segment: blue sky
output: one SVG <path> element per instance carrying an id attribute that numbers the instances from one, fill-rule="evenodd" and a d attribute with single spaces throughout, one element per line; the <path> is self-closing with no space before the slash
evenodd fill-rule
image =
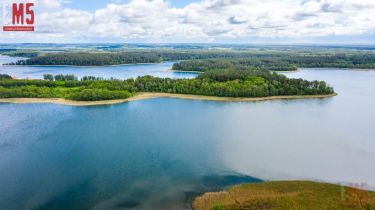
<path id="1" fill-rule="evenodd" d="M 216 42 L 258 44 L 256 43 L 277 44 L 299 43 L 316 44 L 375 44 L 375 14 L 375 0 L 369 0 L 168 0 L 38 0 L 34 0 L 36 13 L 35 32 L 0 32 L 0 43 L 29 42 L 105 42 L 186 43 L 211 43 Z"/>

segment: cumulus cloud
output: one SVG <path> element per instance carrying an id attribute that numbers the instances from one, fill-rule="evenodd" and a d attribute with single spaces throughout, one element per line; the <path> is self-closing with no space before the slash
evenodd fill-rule
<path id="1" fill-rule="evenodd" d="M 38 17 L 36 28 L 37 33 L 57 33 L 68 34 L 76 32 L 82 32 L 91 26 L 92 15 L 90 13 L 83 11 L 66 8 L 60 11 L 56 11 L 53 13 L 45 12 L 41 13 Z"/>
<path id="2" fill-rule="evenodd" d="M 128 40 L 144 40 L 160 42 L 177 41 L 213 41 L 223 39 L 242 39 L 248 37 L 296 38 L 310 36 L 351 35 L 361 35 L 375 30 L 375 0 L 306 0 L 302 1 L 296 0 L 207 0 L 191 3 L 182 8 L 175 8 L 166 0 L 132 0 L 127 3 L 120 3 L 123 1 L 113 1 L 105 7 L 92 12 L 87 12 L 83 10 L 75 10 L 64 7 L 69 6 L 60 0 L 40 0 L 38 6 L 44 9 L 37 16 L 37 24 L 35 34 L 42 33 L 47 37 L 60 35 L 69 38 L 93 38 L 98 37 L 102 38 Z"/>
<path id="3" fill-rule="evenodd" d="M 41 1 L 37 2 L 37 5 L 40 10 L 56 10 L 61 8 L 62 7 L 62 3 L 58 0 L 39 0 Z"/>

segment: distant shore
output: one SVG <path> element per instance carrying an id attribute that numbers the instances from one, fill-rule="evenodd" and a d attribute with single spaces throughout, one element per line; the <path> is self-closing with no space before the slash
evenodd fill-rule
<path id="1" fill-rule="evenodd" d="M 171 61 L 162 61 L 164 62 L 152 63 L 132 63 L 120 64 L 116 64 L 110 65 L 112 64 L 104 65 L 42 65 L 44 64 L 37 65 L 39 64 L 31 65 L 25 65 L 11 64 L 7 63 L 1 65 L 3 66 L 21 66 L 38 67 L 86 67 L 84 68 L 91 67 L 111 67 L 122 66 L 139 65 L 144 65 L 161 64 L 167 62 L 173 62 Z"/>
<path id="2" fill-rule="evenodd" d="M 245 98 L 223 97 L 208 96 L 196 95 L 178 94 L 164 93 L 140 93 L 135 96 L 130 98 L 124 99 L 109 100 L 99 101 L 78 101 L 70 100 L 59 98 L 14 98 L 0 99 L 0 103 L 17 103 L 21 104 L 32 103 L 49 103 L 66 105 L 75 106 L 85 106 L 106 105 L 122 103 L 132 101 L 154 98 L 164 97 L 181 99 L 196 100 L 218 101 L 225 102 L 249 102 L 256 101 L 275 100 L 298 99 L 319 99 L 331 97 L 338 95 L 335 93 L 327 95 L 307 95 L 285 96 L 273 96 L 267 97 Z"/>

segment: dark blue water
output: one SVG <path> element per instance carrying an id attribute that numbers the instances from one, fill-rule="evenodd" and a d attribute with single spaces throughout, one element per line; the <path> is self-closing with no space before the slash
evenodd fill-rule
<path id="1" fill-rule="evenodd" d="M 294 73 L 287 73 L 289 77 L 300 77 L 310 79 L 323 79 L 335 87 L 338 96 L 326 99 L 292 100 L 283 100 L 259 102 L 217 102 L 161 98 L 130 102 L 121 104 L 89 107 L 77 107 L 49 104 L 0 104 L 0 209 L 184 209 L 189 208 L 192 198 L 206 190 L 219 189 L 230 184 L 248 181 L 288 179 L 306 179 L 342 183 L 364 183 L 371 187 L 375 186 L 375 71 L 332 70 L 304 70 Z"/>
<path id="2" fill-rule="evenodd" d="M 4 56 L 0 55 L 0 70 L 0 74 L 8 74 L 15 78 L 22 79 L 28 78 L 31 79 L 42 79 L 44 74 L 50 74 L 54 75 L 61 74 L 73 74 L 79 78 L 81 78 L 84 76 L 91 76 L 102 77 L 108 79 L 112 77 L 114 78 L 121 79 L 134 78 L 138 76 L 152 75 L 158 77 L 181 78 L 193 78 L 198 74 L 192 73 L 171 71 L 170 69 L 172 68 L 173 62 L 167 62 L 152 64 L 134 64 L 114 66 L 89 67 L 69 66 L 1 66 L 3 64 L 18 61 L 26 58 L 12 57 Z"/>
<path id="3" fill-rule="evenodd" d="M 224 165 L 220 142 L 227 131 L 222 129 L 225 114 L 220 111 L 222 104 L 180 100 L 154 99 L 116 105 L 91 107 L 75 107 L 45 104 L 32 104 L 26 105 L 0 104 L 0 186 L 0 205 L 6 209 L 115 209 L 128 206 L 138 209 L 179 209 L 189 206 L 192 196 L 205 190 L 218 188 L 234 182 L 243 181 L 252 181 L 252 179 L 238 176 L 239 174 Z"/>

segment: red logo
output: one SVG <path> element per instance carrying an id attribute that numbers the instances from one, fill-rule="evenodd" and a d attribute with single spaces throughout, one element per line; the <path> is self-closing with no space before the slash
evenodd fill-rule
<path id="1" fill-rule="evenodd" d="M 32 2 L 27 2 L 21 3 L 17 2 L 19 3 L 13 3 L 3 4 L 3 31 L 34 31 L 35 14 L 34 13 L 34 3 Z M 9 13 L 8 9 L 11 9 L 11 12 Z"/>

